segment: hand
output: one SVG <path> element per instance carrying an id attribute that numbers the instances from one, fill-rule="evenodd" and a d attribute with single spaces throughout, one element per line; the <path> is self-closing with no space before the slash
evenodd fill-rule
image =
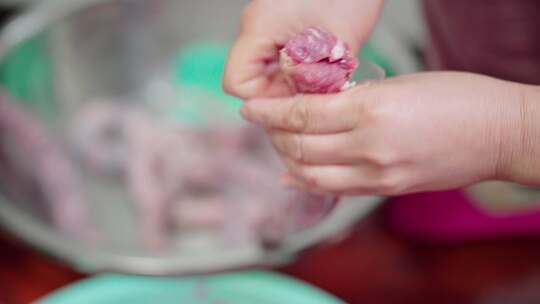
<path id="1" fill-rule="evenodd" d="M 448 72 L 417 74 L 366 84 L 338 94 L 326 95 L 308 95 L 284 98 L 258 99 L 247 102 L 242 109 L 242 114 L 247 120 L 262 125 L 269 131 L 273 143 L 290 172 L 283 178 L 285 183 L 300 189 L 318 193 L 330 193 L 338 195 L 394 195 L 414 192 L 447 189 L 468 185 L 482 180 L 498 178 L 520 144 L 521 137 L 517 133 L 520 128 L 520 98 L 522 85 L 498 80 L 473 74 Z"/>
<path id="2" fill-rule="evenodd" d="M 231 51 L 226 65 L 223 83 L 224 89 L 229 93 L 244 99 L 259 97 L 271 97 L 292 95 L 279 70 L 279 49 L 284 46 L 288 39 L 309 26 L 321 26 L 337 35 L 339 39 L 348 43 L 352 51 L 356 52 L 367 38 L 375 24 L 383 4 L 383 0 L 253 0 L 247 7 L 243 13 L 239 35 Z"/>

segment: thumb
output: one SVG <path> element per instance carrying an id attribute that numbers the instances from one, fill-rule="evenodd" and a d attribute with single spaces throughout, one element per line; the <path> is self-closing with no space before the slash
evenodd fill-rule
<path id="1" fill-rule="evenodd" d="M 290 95 L 291 93 L 282 75 L 279 70 L 279 53 L 278 46 L 271 38 L 261 37 L 251 34 L 242 34 L 236 41 L 231 50 L 225 67 L 225 71 L 223 81 L 223 87 L 226 92 L 242 99 L 247 99 L 261 97 L 278 97 Z"/>

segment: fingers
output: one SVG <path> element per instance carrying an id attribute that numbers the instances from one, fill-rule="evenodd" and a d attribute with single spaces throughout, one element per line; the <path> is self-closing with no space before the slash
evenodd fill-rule
<path id="1" fill-rule="evenodd" d="M 380 194 L 376 194 L 366 188 L 361 188 L 357 187 L 349 189 L 342 189 L 338 191 L 333 191 L 331 192 L 322 190 L 311 185 L 303 180 L 296 177 L 288 173 L 287 173 L 282 176 L 280 180 L 281 184 L 287 187 L 297 189 L 295 190 L 321 195 L 346 196 L 372 195 L 382 195 Z"/>
<path id="2" fill-rule="evenodd" d="M 365 193 L 374 192 L 378 190 L 369 186 L 369 182 L 358 172 L 356 168 L 348 166 L 313 166 L 302 164 L 290 159 L 284 158 L 283 159 L 289 169 L 288 173 L 281 178 L 281 182 L 287 186 L 295 188 L 300 190 L 314 193 L 342 195 L 348 193 Z"/>
<path id="3" fill-rule="evenodd" d="M 293 188 L 300 191 L 305 192 L 321 195 L 332 195 L 336 196 L 351 195 L 360 195 L 366 193 L 360 193 L 360 190 L 355 190 L 345 189 L 341 191 L 326 192 L 320 189 L 314 187 L 305 181 L 301 179 L 296 177 L 289 173 L 285 173 L 280 179 L 281 184 L 289 188 Z"/>
<path id="4" fill-rule="evenodd" d="M 293 132 L 300 132 L 310 134 L 327 134 L 350 131 L 355 128 L 358 119 L 354 104 L 350 99 L 348 92 L 338 94 L 318 95 L 298 95 L 294 97 L 263 99 L 255 99 L 248 102 L 242 107 L 241 112 L 244 118 L 251 122 L 261 125 L 268 129 L 278 129 Z"/>
<path id="5" fill-rule="evenodd" d="M 309 164 L 329 165 L 350 164 L 355 161 L 355 143 L 351 133 L 341 133 L 326 135 L 294 133 L 278 130 L 271 130 L 269 132 L 273 145 L 280 154 L 299 162 Z"/>
<path id="6" fill-rule="evenodd" d="M 225 67 L 225 71 L 223 81 L 223 88 L 228 93 L 243 99 L 247 99 L 257 97 L 277 97 L 290 95 L 290 91 L 281 73 L 279 73 L 278 58 L 279 54 L 275 43 L 272 39 L 257 36 L 253 34 L 242 34 L 237 40 L 231 50 Z"/>
<path id="7" fill-rule="evenodd" d="M 281 182 L 287 186 L 295 188 L 304 191 L 315 193 L 341 195 L 394 195 L 407 193 L 408 188 L 403 175 L 399 172 L 384 172 L 366 163 L 360 163 L 355 166 L 339 165 L 310 165 L 298 162 L 289 158 L 282 156 L 282 160 L 286 165 L 288 169 L 288 173 L 281 178 Z"/>

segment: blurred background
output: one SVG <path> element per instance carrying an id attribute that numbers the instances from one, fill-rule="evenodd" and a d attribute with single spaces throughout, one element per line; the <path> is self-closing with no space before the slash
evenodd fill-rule
<path id="1" fill-rule="evenodd" d="M 240 103 L 221 91 L 220 80 L 227 51 L 234 36 L 243 0 L 177 1 L 173 0 L 45 1 L 0 0 L 0 22 L 4 34 L 0 38 L 0 209 L 0 303 L 30 303 L 77 282 L 109 271 L 179 278 L 171 290 L 186 293 L 198 292 L 191 278 L 204 281 L 209 292 L 221 292 L 226 282 L 262 281 L 256 289 L 279 293 L 280 280 L 240 271 L 254 268 L 282 274 L 317 288 L 310 303 L 479 303 L 540 303 L 540 223 L 538 190 L 505 183 L 486 183 L 454 191 L 420 194 L 389 199 L 376 197 L 348 198 L 336 203 L 335 198 L 287 192 L 256 172 L 279 173 L 280 169 L 259 132 L 241 123 L 236 112 Z M 446 59 L 438 41 L 455 33 L 438 14 L 444 9 L 463 14 L 468 2 L 461 0 L 445 7 L 444 1 L 388 1 L 375 32 L 359 54 L 360 60 L 381 66 L 387 77 L 433 69 L 456 69 L 480 72 L 507 79 L 528 81 L 518 73 L 503 73 L 504 69 L 484 69 L 481 58 L 466 63 Z M 179 172 L 160 169 L 161 185 L 144 176 L 164 167 L 178 166 Z M 108 278 L 109 289 L 128 288 L 121 278 Z M 187 303 L 229 303 L 234 296 L 214 302 L 202 296 Z M 170 285 L 161 281 L 133 281 L 155 289 Z M 367 80 L 382 77 L 366 66 L 359 73 Z M 167 189 L 167 180 L 182 180 L 182 189 Z M 170 191 L 176 203 L 148 204 L 170 200 L 159 195 Z M 200 274 L 225 272 L 226 277 L 213 279 Z M 245 191 L 234 186 L 254 180 Z M 289 299 L 308 292 L 299 287 Z M 269 163 L 269 167 L 257 167 L 257 163 Z M 210 150 L 221 157 L 206 156 Z M 226 276 L 232 272 L 246 277 Z M 214 18 L 216 12 L 227 18 Z"/>

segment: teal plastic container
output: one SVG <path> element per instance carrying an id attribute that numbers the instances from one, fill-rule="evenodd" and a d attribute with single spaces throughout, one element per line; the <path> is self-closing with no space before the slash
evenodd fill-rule
<path id="1" fill-rule="evenodd" d="M 37 302 L 39 304 L 154 304 L 295 304 L 345 304 L 341 300 L 317 288 L 286 276 L 264 271 L 248 271 L 235 273 L 191 278 L 160 278 L 107 274 L 94 277 L 69 286 Z"/>

